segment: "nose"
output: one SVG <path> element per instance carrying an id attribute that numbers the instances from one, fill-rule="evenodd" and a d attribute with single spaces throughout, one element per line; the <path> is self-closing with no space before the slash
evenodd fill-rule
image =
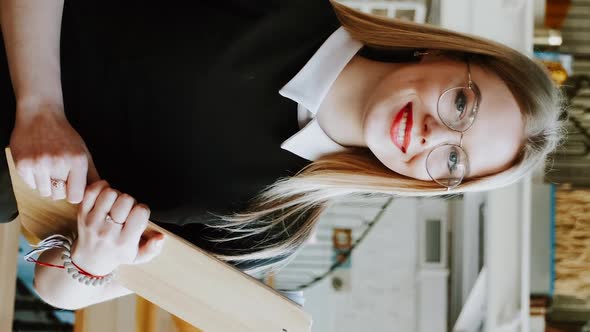
<path id="1" fill-rule="evenodd" d="M 429 150 L 439 145 L 444 143 L 459 144 L 460 138 L 460 133 L 452 130 L 442 123 L 438 121 L 433 116 L 427 115 L 424 120 L 421 131 L 420 143 L 421 147 L 425 150 Z"/>

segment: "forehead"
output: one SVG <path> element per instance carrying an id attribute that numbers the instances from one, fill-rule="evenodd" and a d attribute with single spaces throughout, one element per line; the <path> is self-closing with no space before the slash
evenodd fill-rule
<path id="1" fill-rule="evenodd" d="M 479 88 L 481 95 L 481 99 L 477 116 L 471 128 L 464 134 L 463 146 L 469 156 L 470 166 L 469 177 L 487 175 L 499 172 L 509 167 L 521 149 L 524 138 L 524 121 L 517 102 L 506 85 L 499 77 L 477 65 L 471 64 L 471 74 L 472 80 Z"/>

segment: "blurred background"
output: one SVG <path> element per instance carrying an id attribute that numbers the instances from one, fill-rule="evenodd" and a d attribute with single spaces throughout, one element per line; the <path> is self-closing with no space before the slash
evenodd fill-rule
<path id="1" fill-rule="evenodd" d="M 530 177 L 511 187 L 491 192 L 433 199 L 374 197 L 355 197 L 338 201 L 323 215 L 318 228 L 310 242 L 286 268 L 264 280 L 268 285 L 281 290 L 303 291 L 306 309 L 314 318 L 313 332 L 401 331 L 590 331 L 590 0 L 432 0 L 428 1 L 342 0 L 345 4 L 366 12 L 389 17 L 437 25 L 494 39 L 528 54 L 547 66 L 556 82 L 562 86 L 568 103 L 568 139 L 548 161 Z M 16 300 L 5 309 L 14 312 L 11 331 L 198 331 L 146 301 L 132 296 L 96 306 L 76 313 L 54 309 L 36 298 L 32 289 L 32 267 L 19 259 Z M 21 239 L 21 254 L 29 250 L 25 240 Z"/>

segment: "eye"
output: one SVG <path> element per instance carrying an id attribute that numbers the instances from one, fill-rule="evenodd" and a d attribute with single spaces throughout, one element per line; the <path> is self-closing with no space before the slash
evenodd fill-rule
<path id="1" fill-rule="evenodd" d="M 460 89 L 455 98 L 454 105 L 455 103 L 456 112 L 457 110 L 458 114 L 460 118 L 461 116 L 465 110 L 467 105 L 467 96 L 463 90 L 464 89 Z"/>
<path id="2" fill-rule="evenodd" d="M 451 152 L 450 150 L 447 160 L 447 167 L 450 173 L 453 173 L 457 168 L 458 162 L 459 164 L 459 155 L 458 153 L 454 148 Z"/>

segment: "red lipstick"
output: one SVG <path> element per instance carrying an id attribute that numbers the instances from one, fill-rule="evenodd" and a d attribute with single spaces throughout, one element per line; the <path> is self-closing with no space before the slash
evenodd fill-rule
<path id="1" fill-rule="evenodd" d="M 411 140 L 411 131 L 413 123 L 412 103 L 411 102 L 407 104 L 398 112 L 393 121 L 390 130 L 390 138 L 394 144 L 396 146 L 404 153 L 406 153 Z"/>

